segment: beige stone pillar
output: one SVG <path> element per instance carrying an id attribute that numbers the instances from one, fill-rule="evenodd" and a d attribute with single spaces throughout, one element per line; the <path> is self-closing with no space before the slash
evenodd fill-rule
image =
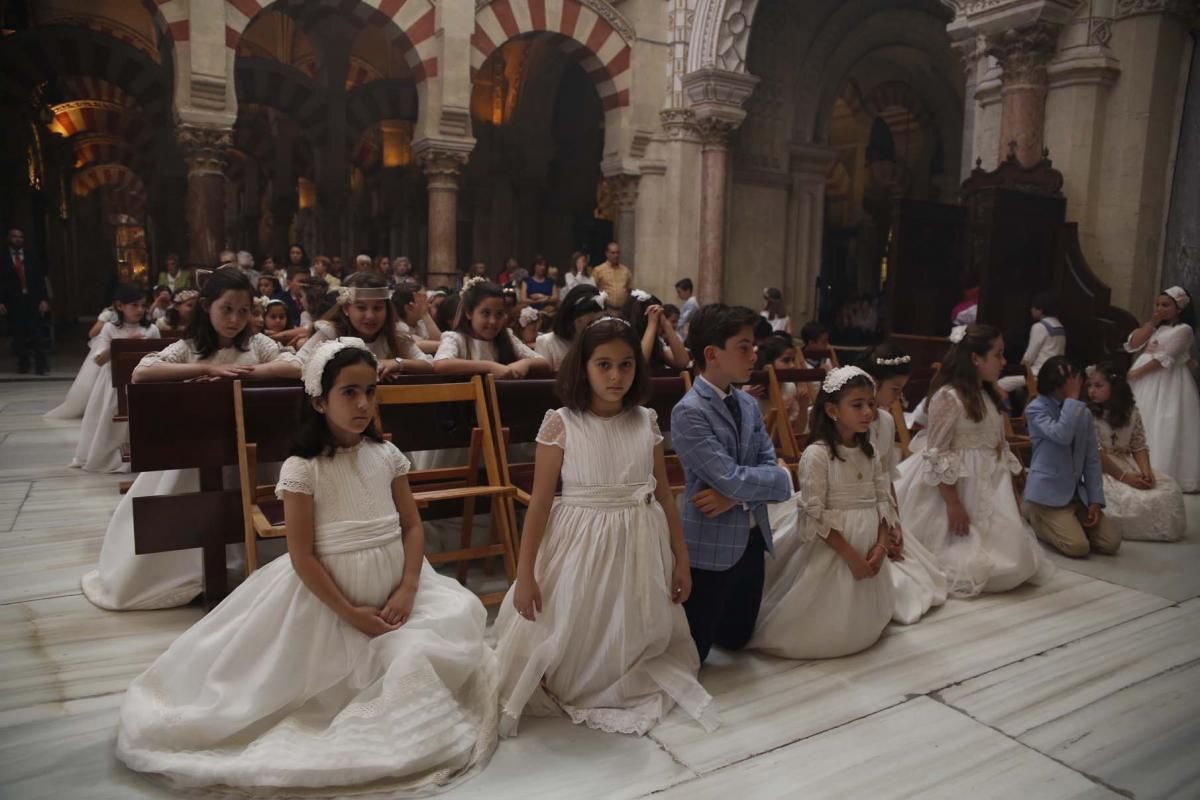
<path id="1" fill-rule="evenodd" d="M 634 174 L 614 174 L 606 177 L 617 211 L 615 238 L 620 247 L 622 262 L 631 268 L 636 268 L 636 232 L 635 211 L 638 194 L 640 175 Z"/>
<path id="2" fill-rule="evenodd" d="M 820 273 L 823 248 L 825 188 L 829 170 L 836 158 L 836 151 L 819 145 L 804 144 L 791 147 L 790 164 L 790 181 L 786 222 L 785 263 L 783 291 L 792 314 L 794 331 L 804 320 L 817 318 L 819 295 L 816 284 Z"/>
<path id="3" fill-rule="evenodd" d="M 428 245 L 427 282 L 430 287 L 453 287 L 458 274 L 457 253 L 457 210 L 459 179 L 469 153 L 469 144 L 433 143 L 428 139 L 414 144 L 414 151 L 422 165 L 427 180 L 428 200 Z"/>
<path id="4" fill-rule="evenodd" d="M 1045 107 L 1048 86 L 1047 66 L 1055 53 L 1060 26 L 1054 23 L 1042 21 L 1029 26 L 990 35 L 987 40 L 987 54 L 996 58 L 1003 68 L 1002 83 L 1001 151 L 999 156 L 1002 160 L 1014 145 L 1017 159 L 1025 166 L 1033 166 L 1042 158 L 1044 143 Z"/>
<path id="5" fill-rule="evenodd" d="M 746 113 L 743 106 L 759 79 L 755 76 L 707 68 L 688 73 L 683 79 L 683 89 L 702 139 L 701 176 L 701 216 L 697 295 L 702 304 L 722 301 L 724 281 L 725 218 L 729 167 L 728 139 L 730 135 L 744 120 Z"/>
<path id="6" fill-rule="evenodd" d="M 217 265 L 220 251 L 225 245 L 224 225 L 226 153 L 232 142 L 232 130 L 184 124 L 177 129 L 176 134 L 187 164 L 187 191 L 185 204 L 189 241 L 189 265 L 212 267 Z"/>

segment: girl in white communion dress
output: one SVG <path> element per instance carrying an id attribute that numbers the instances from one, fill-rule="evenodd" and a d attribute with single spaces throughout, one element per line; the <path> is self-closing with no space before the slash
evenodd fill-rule
<path id="1" fill-rule="evenodd" d="M 373 428 L 378 362 L 361 340 L 347 338 L 321 345 L 306 365 L 304 385 L 308 398 L 294 456 L 285 461 L 276 491 L 284 503 L 289 554 L 256 571 L 212 612 L 187 631 L 130 687 L 121 710 L 116 755 L 134 770 L 159 774 L 178 787 L 208 787 L 225 794 L 325 794 L 341 797 L 370 792 L 389 797 L 428 792 L 466 778 L 485 765 L 495 747 L 497 708 L 495 657 L 484 641 L 486 613 L 477 597 L 452 579 L 438 575 L 424 558 L 422 526 L 407 479 L 409 461 Z"/>

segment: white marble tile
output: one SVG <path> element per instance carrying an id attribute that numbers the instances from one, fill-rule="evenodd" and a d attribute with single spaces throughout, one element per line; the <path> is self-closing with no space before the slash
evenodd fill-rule
<path id="1" fill-rule="evenodd" d="M 0 547 L 0 605 L 80 593 L 79 578 L 98 563 L 102 540 L 100 535 L 70 540 Z"/>
<path id="2" fill-rule="evenodd" d="M 0 482 L 0 532 L 7 531 L 11 529 L 23 502 L 28 494 L 32 483 L 23 481 Z M 0 438 L 0 445 L 2 445 L 2 438 Z"/>
<path id="3" fill-rule="evenodd" d="M 1122 690 L 1173 669 L 1200 660 L 1200 601 L 1193 601 L 1181 607 L 1169 607 L 951 687 L 939 693 L 943 701 L 1016 738 L 1060 718 L 1075 713 Z"/>
<path id="4" fill-rule="evenodd" d="M 77 699 L 124 691 L 130 681 L 160 655 L 179 634 L 203 615 L 199 607 L 143 612 L 108 612 L 95 608 L 81 595 L 0 606 L 0 729 L 57 715 L 62 704 Z"/>
<path id="5" fill-rule="evenodd" d="M 927 698 L 919 698 L 656 794 L 656 800 L 691 800 L 743 798 L 873 798 L 949 798 L 953 800 L 1020 797 L 1116 799 L 1119 795 L 947 707 Z"/>
<path id="6" fill-rule="evenodd" d="M 1094 776 L 1140 800 L 1200 797 L 1200 691 L 1200 664 L 1194 663 L 1187 667 L 1166 673 L 1130 687 L 1030 731 L 1019 738 L 1022 742 L 1083 773 Z"/>
<path id="7" fill-rule="evenodd" d="M 1048 585 L 950 603 L 911 627 L 890 626 L 883 639 L 868 651 L 847 658 L 809 662 L 777 662 L 777 666 L 761 667 L 759 659 L 736 658 L 728 669 L 704 668 L 700 678 L 716 699 L 724 726 L 708 735 L 675 712 L 651 734 L 690 768 L 705 773 L 904 701 L 909 696 L 934 691 L 1168 606 L 1167 600 L 1062 571 Z"/>

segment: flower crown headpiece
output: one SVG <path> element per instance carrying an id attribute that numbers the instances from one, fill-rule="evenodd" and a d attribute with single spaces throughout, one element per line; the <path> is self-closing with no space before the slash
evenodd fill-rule
<path id="1" fill-rule="evenodd" d="M 633 289 L 630 293 L 633 298 L 639 302 L 648 302 L 653 296 L 648 292 L 641 289 Z"/>
<path id="2" fill-rule="evenodd" d="M 199 292 L 191 289 L 183 289 L 174 296 L 173 301 L 174 304 L 182 304 L 198 297 L 199 297 Z"/>
<path id="3" fill-rule="evenodd" d="M 522 327 L 535 322 L 539 319 L 539 314 L 538 310 L 527 306 L 521 310 L 518 320 L 518 324 Z"/>
<path id="4" fill-rule="evenodd" d="M 623 318 L 609 315 L 597 318 L 587 325 L 585 329 L 589 329 L 594 326 L 602 323 L 611 322 L 619 323 L 627 327 L 632 327 L 631 323 Z"/>
<path id="5" fill-rule="evenodd" d="M 606 291 L 600 291 L 594 295 L 587 295 L 579 299 L 575 304 L 576 309 L 582 307 L 588 304 L 595 303 L 602 310 L 607 307 L 608 295 Z"/>
<path id="6" fill-rule="evenodd" d="M 271 298 L 264 296 L 258 296 L 253 299 L 254 304 L 261 310 L 265 312 L 271 301 Z"/>
<path id="7" fill-rule="evenodd" d="M 1171 297 L 1181 312 L 1190 302 L 1190 298 L 1184 289 L 1179 286 L 1173 286 L 1164 290 L 1163 293 Z"/>
<path id="8" fill-rule="evenodd" d="M 912 358 L 908 355 L 904 355 L 889 359 L 884 359 L 878 358 L 874 359 L 874 363 L 879 366 L 897 366 L 911 363 Z"/>
<path id="9" fill-rule="evenodd" d="M 954 344 L 960 343 L 965 337 L 967 330 L 967 326 L 963 325 L 953 327 L 949 337 L 949 341 Z"/>
<path id="10" fill-rule="evenodd" d="M 481 276 L 474 276 L 476 277 L 469 278 L 465 280 L 462 287 L 459 292 L 460 296 L 464 296 L 469 289 L 479 284 L 488 282 L 488 278 Z"/>
<path id="11" fill-rule="evenodd" d="M 844 366 L 835 369 L 828 373 L 822 385 L 822 390 L 828 394 L 833 394 L 841 390 L 846 383 L 859 376 L 866 377 L 874 387 L 875 382 L 868 373 L 856 366 Z"/>
<path id="12" fill-rule="evenodd" d="M 337 304 L 346 305 L 362 300 L 390 300 L 392 296 L 392 290 L 386 287 L 350 287 L 342 286 L 337 288 Z"/>
<path id="13" fill-rule="evenodd" d="M 355 337 L 340 337 L 342 338 L 326 342 L 318 346 L 313 354 L 304 366 L 303 376 L 304 386 L 306 394 L 312 397 L 320 397 L 322 393 L 322 379 L 325 368 L 330 360 L 344 349 L 354 347 L 370 353 L 369 349 L 362 339 Z"/>

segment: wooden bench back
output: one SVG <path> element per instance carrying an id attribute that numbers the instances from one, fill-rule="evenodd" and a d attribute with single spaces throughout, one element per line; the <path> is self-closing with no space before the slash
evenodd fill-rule
<path id="1" fill-rule="evenodd" d="M 178 337 L 163 337 L 156 339 L 116 339 L 111 342 L 110 348 L 112 385 L 117 391 L 118 406 L 115 419 L 122 422 L 128 418 L 128 404 L 126 388 L 132 381 L 132 373 L 144 356 L 153 352 L 158 352 L 178 340 Z"/>

